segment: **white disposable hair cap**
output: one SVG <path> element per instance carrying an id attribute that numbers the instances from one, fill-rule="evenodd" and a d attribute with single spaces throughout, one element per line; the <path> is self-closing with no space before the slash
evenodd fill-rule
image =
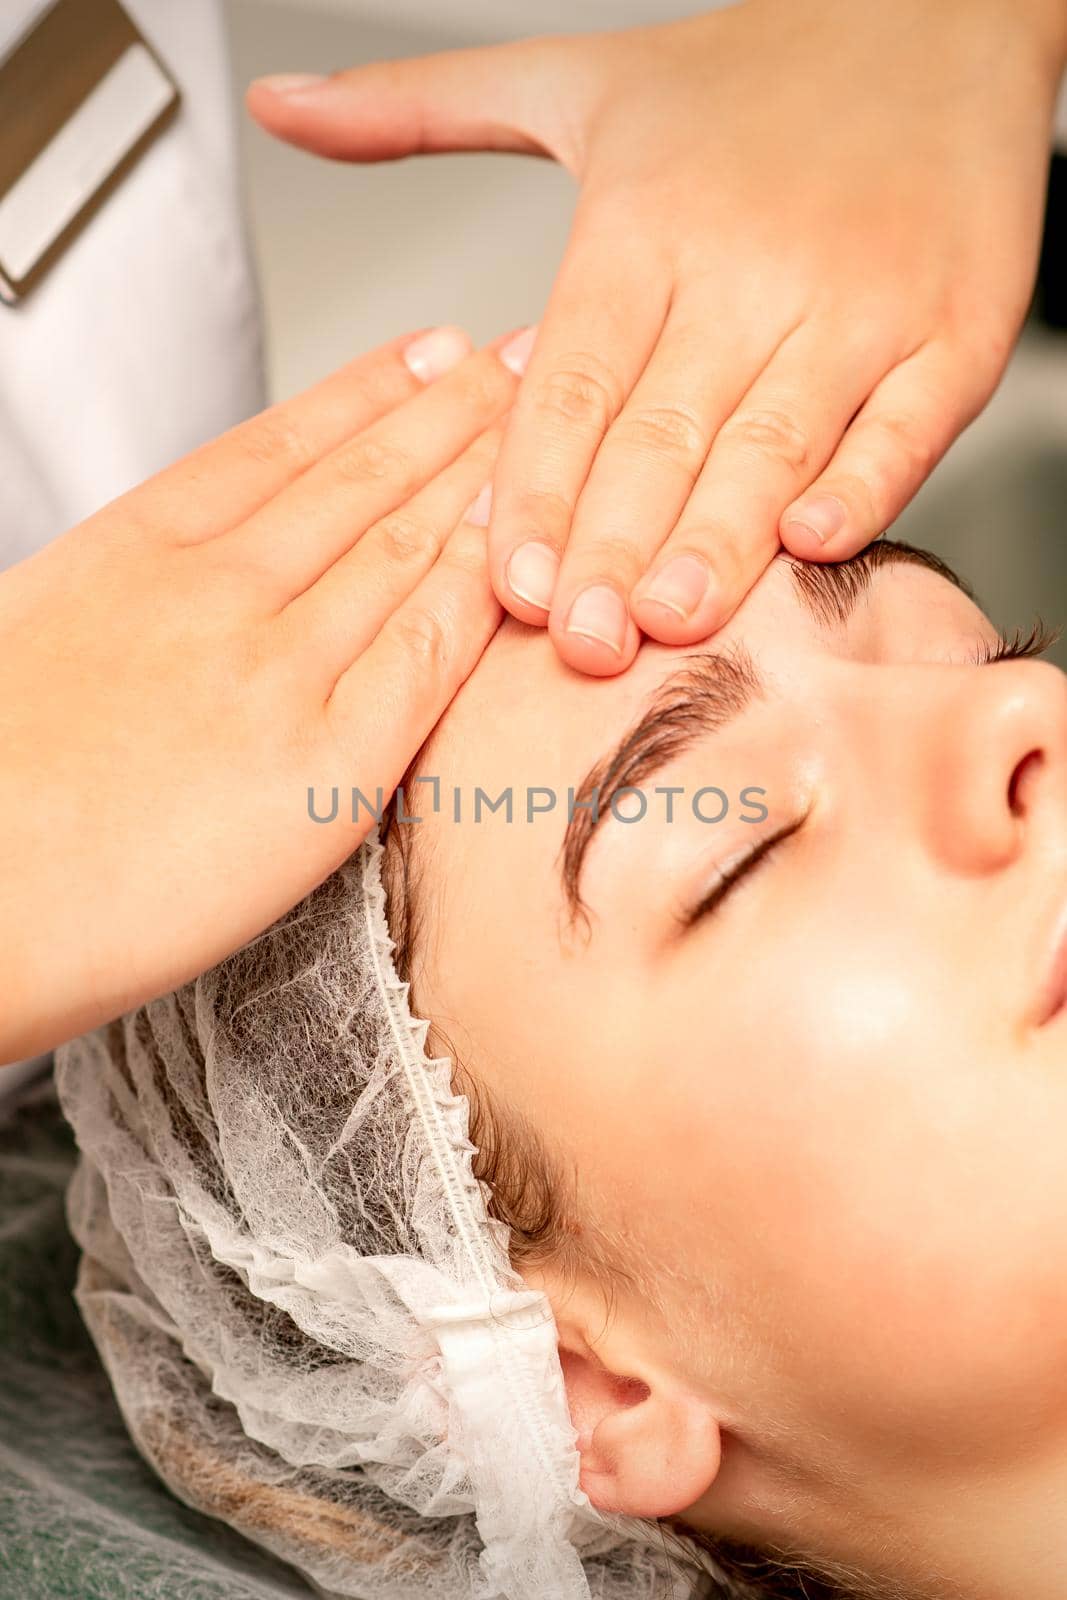
<path id="1" fill-rule="evenodd" d="M 138 1447 L 180 1498 L 227 1521 L 298 1567 L 326 1594 L 392 1600 L 687 1600 L 697 1579 L 665 1554 L 657 1524 L 599 1514 L 583 1491 L 550 1303 L 510 1266 L 507 1226 L 488 1214 L 489 1189 L 472 1174 L 468 1100 L 452 1091 L 452 1061 L 425 1055 L 427 1023 L 413 1018 L 393 963 L 377 833 L 337 873 L 265 934 L 190 985 L 57 1052 L 57 1088 L 82 1152 L 67 1210 L 83 1253 L 76 1295 Z"/>

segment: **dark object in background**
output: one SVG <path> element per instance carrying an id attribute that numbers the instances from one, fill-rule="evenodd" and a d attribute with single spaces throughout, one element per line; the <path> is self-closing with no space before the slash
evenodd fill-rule
<path id="1" fill-rule="evenodd" d="M 1067 155 L 1055 152 L 1051 162 L 1044 232 L 1033 313 L 1050 328 L 1067 331 Z"/>

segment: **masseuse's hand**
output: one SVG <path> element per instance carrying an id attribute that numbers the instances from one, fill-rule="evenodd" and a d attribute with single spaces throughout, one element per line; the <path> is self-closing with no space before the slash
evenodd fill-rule
<path id="1" fill-rule="evenodd" d="M 0 577 L 0 1062 L 42 1049 L 185 981 L 255 935 L 331 872 L 370 830 L 367 808 L 351 820 L 351 787 L 386 798 L 496 630 L 503 615 L 488 580 L 482 490 L 493 472 L 501 421 L 518 381 L 494 349 L 471 355 L 465 335 L 448 329 L 393 343 L 191 455 Z M 329 816 L 333 786 L 341 790 L 335 823 L 310 820 L 309 786 L 318 816 Z"/>
<path id="2" fill-rule="evenodd" d="M 750 0 L 698 19 L 613 34 L 552 38 L 365 67 L 320 80 L 264 80 L 248 92 L 251 113 L 275 135 L 330 157 L 370 162 L 420 152 L 478 148 L 547 153 L 582 182 L 573 233 L 500 454 L 489 537 L 495 593 L 519 619 L 548 625 L 563 658 L 588 672 L 613 673 L 632 661 L 641 630 L 666 643 L 696 642 L 726 620 L 780 546 L 809 559 L 843 560 L 890 524 L 999 380 L 1029 302 L 1039 238 L 1055 82 L 1064 59 L 1065 0 Z"/>

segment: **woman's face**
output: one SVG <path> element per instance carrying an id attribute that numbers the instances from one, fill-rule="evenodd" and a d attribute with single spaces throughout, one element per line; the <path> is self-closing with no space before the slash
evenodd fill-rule
<path id="1" fill-rule="evenodd" d="M 1067 900 L 1067 679 L 1048 663 L 973 661 L 997 636 L 972 601 L 937 571 L 882 546 L 876 563 L 798 569 L 780 556 L 724 630 L 700 649 L 646 645 L 628 673 L 599 681 L 565 669 L 544 633 L 507 621 L 442 722 L 419 768 L 441 784 L 437 815 L 428 783 L 406 802 L 423 816 L 416 846 L 428 938 L 414 977 L 420 1012 L 438 1022 L 470 1070 L 547 1134 L 578 1175 L 581 1212 L 655 1264 L 669 1313 L 653 1337 L 719 1415 L 727 1445 L 710 1499 L 719 1522 L 744 1530 L 835 1501 L 885 1525 L 949 1482 L 975 1494 L 1061 1461 L 1067 1477 L 1067 1040 Z M 633 736 L 627 772 L 600 773 L 602 822 L 572 824 L 586 918 L 571 919 L 561 875 L 568 798 L 655 707 L 652 727 Z M 741 855 L 777 840 L 724 894 L 698 908 Z M 473 814 L 476 789 L 493 799 L 511 787 L 515 811 Z M 554 791 L 555 807 L 526 820 L 527 789 Z M 608 808 L 613 781 L 639 787 L 647 809 L 633 793 Z"/>

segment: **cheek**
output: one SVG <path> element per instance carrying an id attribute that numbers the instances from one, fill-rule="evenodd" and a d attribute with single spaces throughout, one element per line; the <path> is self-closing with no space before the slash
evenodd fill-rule
<path id="1" fill-rule="evenodd" d="M 910 1440 L 931 1456 L 969 1444 L 985 1449 L 994 1425 L 1005 1449 L 1067 1422 L 1067 1195 L 1060 1129 L 1067 1127 L 1063 1091 L 989 1048 L 988 1029 L 964 1012 L 969 987 L 961 980 L 953 1007 L 933 938 L 904 923 L 896 934 L 886 919 L 858 943 L 854 926 L 823 917 L 815 940 L 812 919 L 776 943 L 774 960 L 740 962 L 705 981 L 709 1005 L 687 1015 L 690 1050 L 676 1040 L 677 1059 L 693 1063 L 649 1140 L 670 1141 L 679 1156 L 662 1202 L 671 1208 L 690 1267 L 699 1260 L 737 1285 L 754 1284 L 762 1326 L 773 1332 L 775 1362 L 804 1403 L 844 1414 L 880 1448 Z"/>
<path id="2" fill-rule="evenodd" d="M 989 1020 L 979 1017 L 963 972 L 954 995 L 930 936 L 913 927 L 902 939 L 886 929 L 832 957 L 786 952 L 760 1026 L 744 1028 L 731 996 L 731 1033 L 749 1070 L 731 1092 L 731 1169 L 753 1225 L 750 1241 L 783 1358 L 804 1393 L 845 1410 L 881 1446 L 908 1440 L 931 1456 L 967 1445 L 983 1451 L 994 1426 L 1005 1451 L 1061 1429 L 1067 1419 L 1067 1197 L 1061 1142 L 1067 1116 L 1064 1088 L 1027 1071 L 1019 1053 L 991 1047 Z M 759 990 L 750 989 L 746 999 L 755 1017 Z"/>

